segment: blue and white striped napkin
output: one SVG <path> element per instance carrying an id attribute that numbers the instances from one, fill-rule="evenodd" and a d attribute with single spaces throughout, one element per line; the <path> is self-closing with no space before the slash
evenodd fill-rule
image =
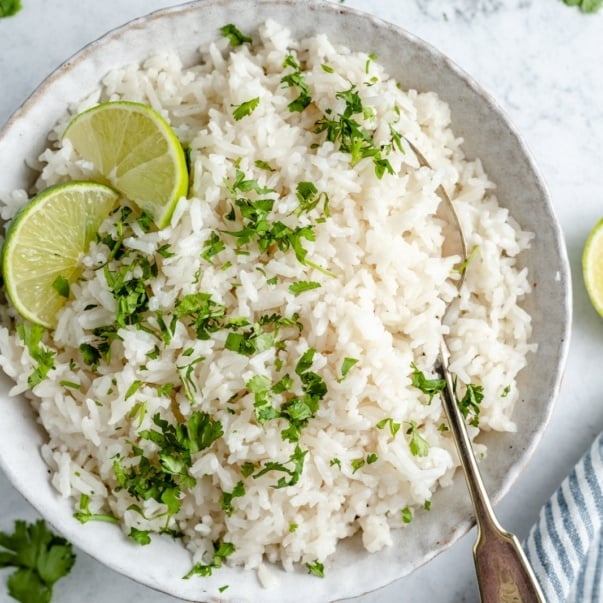
<path id="1" fill-rule="evenodd" d="M 537 523 L 532 527 L 525 544 L 526 553 L 540 581 L 547 603 L 597 603 L 603 600 L 603 432 L 542 509 Z"/>

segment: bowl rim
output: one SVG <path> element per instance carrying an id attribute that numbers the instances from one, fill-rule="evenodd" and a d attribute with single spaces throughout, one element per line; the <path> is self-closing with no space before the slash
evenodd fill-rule
<path id="1" fill-rule="evenodd" d="M 507 472 L 499 486 L 490 496 L 494 505 L 507 494 L 532 457 L 543 436 L 554 409 L 554 402 L 559 392 L 569 349 L 572 318 L 570 268 L 561 228 L 554 211 L 548 189 L 530 150 L 509 117 L 496 100 L 474 79 L 453 61 L 432 45 L 404 28 L 368 13 L 351 7 L 323 0 L 311 0 L 304 3 L 300 0 L 253 0 L 253 5 L 278 5 L 289 6 L 306 4 L 308 9 L 332 13 L 352 15 L 369 22 L 379 29 L 385 28 L 412 45 L 421 49 L 445 64 L 446 69 L 450 71 L 476 94 L 484 99 L 490 108 L 505 124 L 516 145 L 521 151 L 537 183 L 552 222 L 559 262 L 559 276 L 563 289 L 563 315 L 566 319 L 563 328 L 563 338 L 559 345 L 555 359 L 557 369 L 551 393 L 545 408 L 544 419 L 538 430 L 533 433 L 529 444 L 523 453 Z M 111 41 L 120 37 L 129 30 L 144 27 L 151 21 L 190 11 L 205 10 L 213 6 L 228 6 L 234 0 L 195 0 L 185 3 L 160 9 L 130 20 L 112 29 L 84 46 L 56 68 L 43 80 L 11 115 L 0 130 L 0 146 L 15 126 L 22 120 L 46 91 L 69 72 L 74 65 L 85 60 Z M 49 519 L 51 524 L 81 548 L 101 563 L 148 587 L 177 596 L 181 596 L 134 576 L 119 565 L 119 561 L 102 555 L 88 544 L 90 538 L 82 531 L 83 537 L 78 537 L 75 530 L 56 523 Z M 468 532 L 475 523 L 472 516 L 457 525 L 440 544 L 438 548 L 410 563 L 398 577 L 408 574 L 446 550 Z M 21 485 L 22 476 L 14 471 L 9 461 L 0 453 L 0 466 L 16 489 L 23 493 Z M 24 495 L 27 500 L 43 516 L 49 516 L 48 510 L 34 498 Z M 381 587 L 396 579 L 381 583 Z M 103 525 L 99 533 L 105 530 Z"/>

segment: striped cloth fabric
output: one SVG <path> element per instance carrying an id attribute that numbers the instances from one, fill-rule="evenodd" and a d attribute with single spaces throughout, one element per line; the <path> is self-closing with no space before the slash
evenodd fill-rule
<path id="1" fill-rule="evenodd" d="M 527 555 L 540 581 L 547 603 L 603 603 L 603 432 L 542 509 L 537 523 L 531 529 L 524 547 Z"/>

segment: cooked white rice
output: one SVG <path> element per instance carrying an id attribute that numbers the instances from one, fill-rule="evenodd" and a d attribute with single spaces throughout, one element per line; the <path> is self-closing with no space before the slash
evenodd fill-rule
<path id="1" fill-rule="evenodd" d="M 370 553 L 392 544 L 391 529 L 404 529 L 400 511 L 424 506 L 437 488 L 448 485 L 458 464 L 439 398 L 431 400 L 411 383 L 412 362 L 431 378 L 444 327 L 440 320 L 457 291 L 451 274 L 458 257 L 442 258 L 442 222 L 434 216 L 440 200 L 435 191 L 441 182 L 452 197 L 473 256 L 447 335 L 454 370 L 460 381 L 484 387 L 478 429 L 512 431 L 512 410 L 520 394 L 514 384 L 530 350 L 530 317 L 519 304 L 529 290 L 526 272 L 516 260 L 532 239 L 497 202 L 494 189 L 478 160 L 467 160 L 450 125 L 449 107 L 434 94 L 401 90 L 374 59 L 333 46 L 324 35 L 297 42 L 281 25 L 268 21 L 251 44 L 232 48 L 224 38 L 204 50 L 201 64 L 184 68 L 177 56 L 159 56 L 106 75 L 101 90 L 71 110 L 50 138 L 57 141 L 70 115 L 105 100 L 128 99 L 148 103 L 165 116 L 191 153 L 191 198 L 180 200 L 169 226 L 161 231 L 135 229 L 124 245 L 157 262 L 160 271 L 153 279 L 146 325 L 157 326 L 156 310 L 169 322 L 177 300 L 190 293 L 205 292 L 226 308 L 226 315 L 256 322 L 263 315 L 297 316 L 303 328 L 285 327 L 280 334 L 285 350 L 270 347 L 249 357 L 224 348 L 228 329 L 221 329 L 202 341 L 184 319 L 175 321 L 170 343 L 135 325 L 120 328 L 108 361 L 101 361 L 95 372 L 83 362 L 79 344 L 97 342 L 93 329 L 115 323 L 116 306 L 101 268 L 110 250 L 96 243 L 82 260 L 85 274 L 44 341 L 56 354 L 54 370 L 30 392 L 27 382 L 35 364 L 15 330 L 16 313 L 8 306 L 2 309 L 4 327 L 0 328 L 0 365 L 17 382 L 10 393 L 28 395 L 49 437 L 41 452 L 52 471 L 52 484 L 79 509 L 80 494 L 90 496 L 89 511 L 114 515 L 125 530 L 161 530 L 166 524 L 165 505 L 153 499 L 142 501 L 117 485 L 113 460 L 136 465 L 132 441 L 154 460 L 158 446 L 139 436 L 141 430 L 155 429 L 155 413 L 173 425 L 202 410 L 221 423 L 224 434 L 206 450 L 194 456 L 190 473 L 197 485 L 183 489 L 180 509 L 166 526 L 181 533 L 195 561 L 209 562 L 215 542 L 231 542 L 236 547 L 228 562 L 261 570 L 266 560 L 292 569 L 296 563 L 327 562 L 339 540 L 361 531 L 363 544 Z M 307 453 L 298 483 L 274 489 L 281 472 L 271 470 L 260 477 L 242 476 L 242 465 L 253 462 L 256 474 L 269 461 L 288 464 L 296 445 L 281 436 L 289 422 L 281 418 L 258 423 L 248 382 L 259 374 L 276 383 L 286 372 L 295 378 L 297 360 L 310 348 L 316 351 L 311 369 L 323 379 L 328 390 L 315 415 L 300 432 L 299 448 Z M 290 225 L 314 225 L 316 241 L 303 241 L 310 261 L 334 274 L 300 263 L 291 250 L 262 253 L 251 243 L 247 255 L 237 255 L 234 236 L 221 235 L 227 247 L 208 262 L 200 257 L 212 232 L 240 229 L 242 221 L 225 221 L 232 200 L 224 182 L 233 182 L 237 170 L 276 192 L 263 195 L 276 200 L 271 219 Z M 395 173 L 378 178 L 370 156 L 351 165 L 350 156 L 315 132 L 315 123 L 331 108 L 333 116 L 344 109 L 343 100 L 334 96 L 354 84 L 371 113 L 361 119 L 385 154 Z M 54 143 L 41 157 L 43 165 L 36 189 L 62 181 L 94 178 L 93 168 L 77 157 L 69 144 Z M 283 61 L 291 53 L 301 65 L 314 102 L 301 113 L 287 109 L 299 90 L 282 85 Z M 296 186 L 304 180 L 328 195 L 330 216 L 325 215 L 323 203 L 297 218 Z M 390 126 L 419 147 L 435 169 L 420 168 L 414 156 L 392 145 Z M 411 420 L 430 447 L 426 456 L 414 455 L 409 445 Z M 8 220 L 28 197 L 19 190 L 3 202 L 2 217 Z M 233 513 L 227 516 L 219 500 L 242 480 L 246 494 L 232 500 Z M 237 122 L 232 109 L 254 97 L 261 99 L 255 111 Z M 186 395 L 181 367 L 202 356 L 190 375 L 197 388 Z M 295 296 L 288 288 L 297 281 L 317 281 L 321 286 Z M 387 419 L 402 426 L 396 434 L 376 424 Z M 358 359 L 343 379 L 341 369 L 346 358 Z M 156 251 L 167 243 L 172 256 L 163 258 Z M 166 395 L 157 389 L 172 382 L 176 387 Z M 112 233 L 117 215 L 103 228 Z M 256 161 L 268 163 L 273 171 L 257 167 Z M 130 507 L 138 504 L 147 519 Z"/>

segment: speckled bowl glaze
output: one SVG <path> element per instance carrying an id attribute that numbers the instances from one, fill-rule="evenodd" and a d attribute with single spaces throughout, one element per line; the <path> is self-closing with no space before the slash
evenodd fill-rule
<path id="1" fill-rule="evenodd" d="M 569 270 L 561 232 L 542 181 L 525 146 L 493 100 L 447 58 L 412 35 L 392 25 L 335 3 L 279 0 L 207 0 L 164 10 L 134 21 L 92 43 L 54 72 L 30 97 L 0 132 L 0 194 L 30 185 L 35 174 L 28 168 L 47 144 L 46 136 L 70 103 L 86 96 L 109 70 L 141 60 L 158 51 L 178 51 L 186 65 L 198 59 L 198 48 L 218 36 L 220 26 L 234 21 L 243 31 L 252 31 L 269 17 L 287 25 L 298 38 L 323 31 L 334 41 L 360 51 L 375 52 L 391 74 L 406 87 L 437 92 L 451 106 L 453 130 L 465 140 L 464 147 L 468 157 L 480 157 L 489 176 L 497 185 L 499 202 L 508 208 L 523 228 L 537 233 L 531 249 L 522 259 L 528 270 L 535 289 L 525 305 L 534 318 L 533 341 L 538 344 L 538 352 L 529 356 L 529 365 L 520 375 L 521 398 L 514 415 L 519 432 L 511 434 L 487 434 L 482 438 L 489 448 L 489 457 L 480 464 L 485 482 L 495 502 L 507 492 L 541 438 L 558 391 L 567 350 L 571 318 Z M 150 587 L 192 601 L 220 600 L 277 603 L 296 601 L 308 603 L 338 600 L 376 589 L 413 571 L 456 541 L 472 524 L 472 515 L 463 477 L 458 471 L 453 486 L 436 492 L 431 513 L 418 514 L 411 525 L 395 534 L 395 545 L 371 556 L 363 551 L 357 539 L 342 542 L 325 578 L 321 580 L 301 572 L 287 574 L 274 567 L 281 584 L 272 590 L 262 590 L 254 573 L 225 567 L 210 578 L 181 579 L 190 567 L 190 556 L 177 542 L 155 538 L 150 546 L 141 547 L 128 541 L 115 526 L 93 522 L 82 527 L 73 517 L 70 502 L 60 498 L 49 484 L 48 471 L 38 451 L 45 438 L 27 404 L 21 398 L 8 398 L 9 379 L 0 379 L 0 393 L 3 415 L 0 424 L 0 463 L 17 489 L 64 535 L 101 562 Z M 219 595 L 218 588 L 227 583 L 230 589 Z"/>

